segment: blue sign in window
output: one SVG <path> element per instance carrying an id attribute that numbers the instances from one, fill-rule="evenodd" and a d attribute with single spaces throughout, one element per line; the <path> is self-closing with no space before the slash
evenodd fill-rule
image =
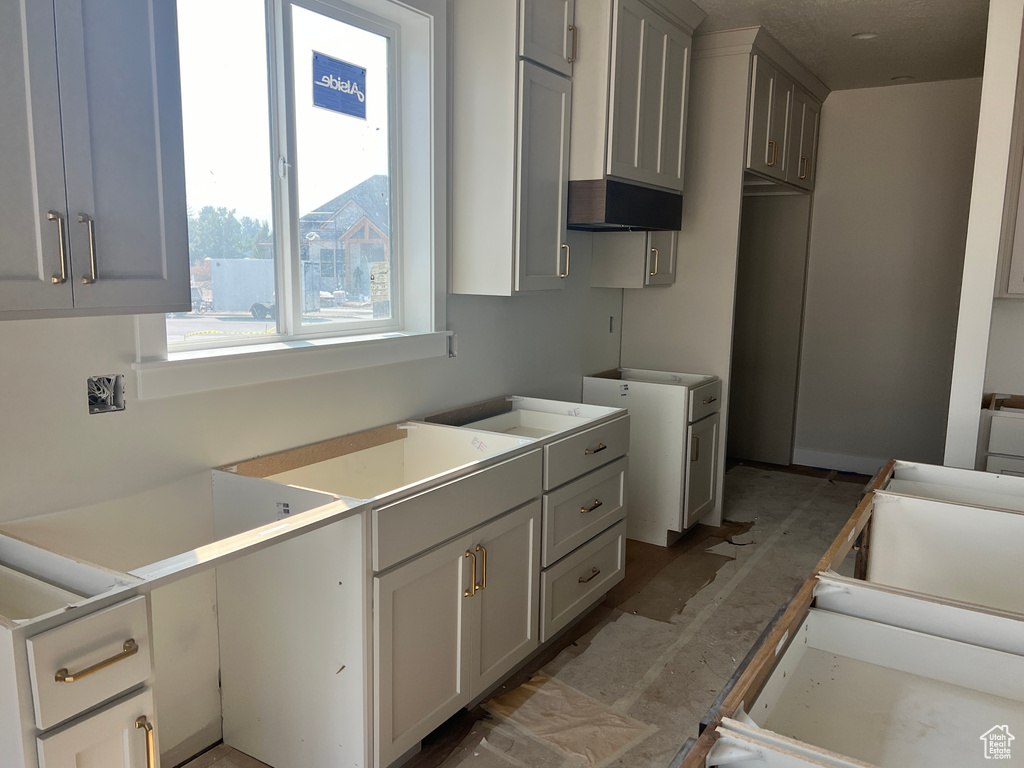
<path id="1" fill-rule="evenodd" d="M 319 53 L 313 52 L 313 105 L 366 120 L 366 69 Z"/>

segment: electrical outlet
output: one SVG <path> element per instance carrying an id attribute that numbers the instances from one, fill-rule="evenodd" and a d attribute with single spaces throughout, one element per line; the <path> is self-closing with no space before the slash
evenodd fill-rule
<path id="1" fill-rule="evenodd" d="M 125 410 L 123 374 L 110 375 L 89 377 L 87 381 L 89 414 L 94 414 Z"/>

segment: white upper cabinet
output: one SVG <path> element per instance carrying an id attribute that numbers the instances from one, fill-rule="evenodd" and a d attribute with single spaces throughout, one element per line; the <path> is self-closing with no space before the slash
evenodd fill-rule
<path id="1" fill-rule="evenodd" d="M 813 189 L 816 164 L 817 136 L 820 111 L 820 105 L 801 88 L 793 87 L 793 122 L 794 128 L 790 133 L 790 149 L 787 153 L 789 160 L 787 171 L 787 180 L 793 184 L 807 190 Z"/>
<path id="2" fill-rule="evenodd" d="M 578 30 L 574 24 L 575 0 L 520 0 L 520 19 L 519 55 L 567 76 L 571 76 L 578 47 Z"/>
<path id="3" fill-rule="evenodd" d="M 619 0 L 615 3 L 612 89 L 610 93 L 607 174 L 682 191 L 683 186 L 683 149 L 685 140 L 691 37 L 637 0 Z"/>
<path id="4" fill-rule="evenodd" d="M 787 139 L 791 124 L 791 115 L 793 111 L 793 84 L 786 76 L 768 62 L 763 56 L 754 54 L 752 64 L 747 159 L 748 169 L 779 180 L 787 180 L 788 157 L 787 150 L 790 146 Z"/>
<path id="5" fill-rule="evenodd" d="M 704 13 L 688 2 L 672 5 L 680 17 L 636 0 L 592 0 L 577 7 L 579 32 L 578 53 L 581 66 L 576 69 L 573 114 L 573 143 L 570 173 L 571 180 L 618 178 L 676 191 L 682 191 L 693 27 L 703 19 Z"/>
<path id="6" fill-rule="evenodd" d="M 173 311 L 190 307 L 190 295 L 174 0 L 109 0 L 102 2 L 59 0 L 52 6 L 43 3 L 5 4 L 0 8 L 0 63 L 6 75 L 0 89 L 0 159 L 4 182 L 0 201 L 0 317 Z"/>
<path id="7" fill-rule="evenodd" d="M 574 3 L 533 0 L 490 2 L 455 0 L 452 6 L 453 24 L 452 47 L 452 167 L 451 292 L 460 294 L 511 295 L 524 291 L 561 289 L 571 267 L 566 231 L 572 81 L 561 73 L 570 71 L 575 31 L 570 29 Z"/>

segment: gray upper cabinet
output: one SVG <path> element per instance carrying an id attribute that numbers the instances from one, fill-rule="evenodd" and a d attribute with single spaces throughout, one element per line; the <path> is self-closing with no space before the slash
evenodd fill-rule
<path id="1" fill-rule="evenodd" d="M 173 0 L 59 0 L 55 3 L 0 4 L 0 64 L 6 76 L 0 86 L 0 170 L 4 182 L 0 196 L 0 318 L 188 310 L 190 298 L 175 7 Z"/>
<path id="2" fill-rule="evenodd" d="M 578 46 L 578 29 L 573 25 L 575 0 L 522 0 L 519 5 L 520 22 L 519 55 L 567 76 L 571 76 Z"/>
<path id="3" fill-rule="evenodd" d="M 791 126 L 793 83 L 761 55 L 754 55 L 752 65 L 748 139 L 747 168 L 769 177 L 785 181 L 787 177 L 788 158 L 787 154 L 790 144 L 787 139 Z"/>

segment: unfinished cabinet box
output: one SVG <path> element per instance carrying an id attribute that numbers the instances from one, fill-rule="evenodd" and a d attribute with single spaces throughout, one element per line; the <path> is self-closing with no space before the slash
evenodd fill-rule
<path id="1" fill-rule="evenodd" d="M 717 498 L 719 421 L 721 382 L 715 375 L 620 369 L 584 378 L 583 399 L 588 403 L 626 407 L 630 412 L 632 433 L 631 482 L 629 490 L 629 538 L 662 546 L 670 544 L 713 509 Z"/>

